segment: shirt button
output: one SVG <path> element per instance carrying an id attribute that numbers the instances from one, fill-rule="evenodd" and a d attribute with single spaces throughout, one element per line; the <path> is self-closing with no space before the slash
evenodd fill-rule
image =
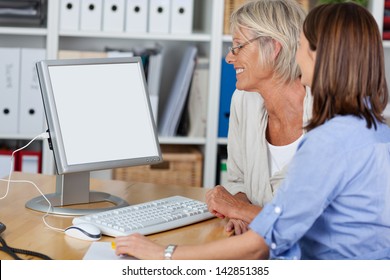
<path id="1" fill-rule="evenodd" d="M 280 207 L 275 207 L 274 210 L 276 214 L 280 214 L 282 210 L 281 209 Z"/>
<path id="2" fill-rule="evenodd" d="M 275 243 L 271 243 L 271 249 L 274 249 L 272 250 L 276 249 L 276 244 Z"/>

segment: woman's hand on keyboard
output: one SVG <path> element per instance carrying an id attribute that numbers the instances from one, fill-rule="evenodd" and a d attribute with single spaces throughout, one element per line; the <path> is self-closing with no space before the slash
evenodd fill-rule
<path id="1" fill-rule="evenodd" d="M 141 234 L 136 233 L 128 236 L 123 236 L 115 238 L 115 243 L 116 247 L 115 252 L 116 255 L 127 255 L 132 256 L 139 259 L 148 260 L 156 260 L 160 259 L 160 260 L 164 259 L 164 247 L 153 242 L 149 239 Z"/>

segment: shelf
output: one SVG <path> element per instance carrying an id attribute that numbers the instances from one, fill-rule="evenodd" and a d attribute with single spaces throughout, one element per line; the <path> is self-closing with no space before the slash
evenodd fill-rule
<path id="1" fill-rule="evenodd" d="M 217 142 L 218 142 L 219 145 L 227 145 L 227 138 L 218 138 Z"/>
<path id="2" fill-rule="evenodd" d="M 383 47 L 386 48 L 390 48 L 390 40 L 384 40 L 383 43 Z"/>
<path id="3" fill-rule="evenodd" d="M 226 42 L 231 43 L 232 41 L 232 36 L 230 35 L 226 35 L 226 34 L 222 36 L 223 43 L 224 42 Z"/>
<path id="4" fill-rule="evenodd" d="M 153 34 L 149 33 L 137 34 L 131 34 L 123 32 L 119 33 L 97 32 L 68 31 L 60 31 L 58 36 L 69 37 L 96 38 L 107 39 L 113 38 L 116 39 L 133 39 L 137 40 L 141 39 L 148 40 L 153 40 L 176 41 L 188 41 L 209 42 L 211 39 L 211 35 L 202 33 L 184 34 Z"/>
<path id="5" fill-rule="evenodd" d="M 168 144 L 187 145 L 204 145 L 206 144 L 206 140 L 205 138 L 185 137 L 159 137 L 159 140 L 160 144 Z"/>
<path id="6" fill-rule="evenodd" d="M 7 27 L 0 27 L 0 35 L 20 35 L 27 36 L 25 35 L 32 36 L 45 36 L 48 34 L 48 30 L 45 28 L 31 28 Z"/>
<path id="7" fill-rule="evenodd" d="M 38 135 L 24 135 L 14 134 L 10 134 L 8 135 L 0 135 L 0 139 L 3 140 L 31 140 Z"/>

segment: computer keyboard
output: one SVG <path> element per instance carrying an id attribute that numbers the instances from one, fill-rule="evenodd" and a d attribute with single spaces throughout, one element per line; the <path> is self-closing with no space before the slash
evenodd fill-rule
<path id="1" fill-rule="evenodd" d="M 214 217 L 207 209 L 207 205 L 203 202 L 185 197 L 179 196 L 174 196 L 135 205 L 132 205 L 120 208 L 73 218 L 73 224 L 84 223 L 89 223 L 93 224 L 99 228 L 103 234 L 116 237 L 128 235 L 135 232 L 146 235 L 164 231 L 199 222 Z"/>

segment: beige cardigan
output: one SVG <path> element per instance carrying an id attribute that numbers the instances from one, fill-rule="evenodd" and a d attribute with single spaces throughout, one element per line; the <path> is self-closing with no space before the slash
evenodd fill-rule
<path id="1" fill-rule="evenodd" d="M 284 178 L 287 166 L 270 178 L 268 154 L 265 135 L 268 117 L 261 95 L 257 93 L 240 91 L 236 90 L 232 97 L 230 114 L 228 138 L 228 159 L 227 163 L 228 181 L 226 188 L 233 194 L 240 192 L 245 193 L 251 202 L 254 204 L 262 206 L 273 198 L 275 192 Z M 305 125 L 311 116 L 312 102 L 312 97 L 309 89 L 307 87 L 304 102 L 303 124 Z"/>

